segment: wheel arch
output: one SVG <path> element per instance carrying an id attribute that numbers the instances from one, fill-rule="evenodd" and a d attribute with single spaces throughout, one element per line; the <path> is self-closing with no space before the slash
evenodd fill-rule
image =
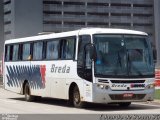
<path id="1" fill-rule="evenodd" d="M 81 89 L 80 91 L 81 84 L 78 84 L 74 82 L 70 84 L 69 91 L 69 102 L 68 100 L 69 105 L 79 108 L 85 107 L 85 104 L 83 100 L 85 100 L 83 98 L 83 94 Z M 79 89 L 78 90 L 79 98 L 78 96 L 78 101 L 76 101 L 76 99 L 74 97 L 75 91 L 76 89 L 75 88 Z"/>

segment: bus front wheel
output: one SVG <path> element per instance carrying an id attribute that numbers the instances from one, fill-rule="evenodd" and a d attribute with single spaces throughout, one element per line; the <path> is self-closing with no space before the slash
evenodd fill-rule
<path id="1" fill-rule="evenodd" d="M 31 95 L 30 88 L 28 83 L 26 83 L 25 86 L 24 90 L 25 100 L 29 102 L 34 101 L 34 96 Z"/>
<path id="2" fill-rule="evenodd" d="M 80 94 L 79 90 L 77 86 L 75 86 L 73 90 L 73 103 L 74 107 L 80 108 L 84 107 L 84 103 L 81 101 Z"/>

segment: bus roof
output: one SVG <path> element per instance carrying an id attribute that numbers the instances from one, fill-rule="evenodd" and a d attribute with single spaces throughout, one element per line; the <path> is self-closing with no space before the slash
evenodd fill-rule
<path id="1" fill-rule="evenodd" d="M 85 35 L 89 34 L 87 35 L 98 34 L 105 34 L 103 33 L 110 34 L 123 34 L 138 35 L 142 35 L 147 36 L 148 34 L 144 32 L 132 30 L 123 29 L 109 28 L 81 28 L 83 29 L 79 29 L 74 31 L 63 32 L 59 33 L 54 33 L 42 35 L 33 36 L 29 37 L 21 38 L 6 40 L 5 43 L 5 44 L 14 43 L 24 42 L 36 40 L 48 39 L 55 38 L 68 37 L 66 36 L 70 37 L 69 36 L 81 35 Z"/>
<path id="2" fill-rule="evenodd" d="M 123 29 L 109 28 L 84 28 L 80 30 L 80 34 L 84 34 L 88 33 L 93 34 L 103 33 L 110 34 L 126 34 L 141 35 L 149 35 L 147 33 L 139 31 L 131 30 Z"/>

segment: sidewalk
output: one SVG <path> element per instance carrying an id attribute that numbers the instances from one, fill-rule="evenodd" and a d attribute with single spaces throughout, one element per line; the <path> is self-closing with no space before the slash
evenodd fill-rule
<path id="1" fill-rule="evenodd" d="M 151 102 L 160 103 L 160 100 L 158 99 L 153 99 L 155 100 Z"/>
<path id="2" fill-rule="evenodd" d="M 0 88 L 3 88 L 3 85 L 0 85 Z"/>
<path id="3" fill-rule="evenodd" d="M 3 80 L 1 76 L 0 78 L 0 88 L 4 87 L 3 86 Z"/>

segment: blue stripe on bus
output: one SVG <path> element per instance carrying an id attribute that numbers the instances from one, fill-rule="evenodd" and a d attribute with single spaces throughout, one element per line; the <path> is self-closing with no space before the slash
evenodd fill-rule
<path id="1" fill-rule="evenodd" d="M 8 73 L 9 74 L 6 74 L 7 79 L 8 81 L 7 83 L 9 87 L 22 87 L 22 82 L 23 84 L 24 80 L 28 80 L 32 89 L 43 89 L 45 86 L 45 82 L 44 77 L 45 79 L 45 73 L 42 73 L 41 67 L 43 67 L 39 65 L 27 66 L 23 65 L 23 66 L 18 65 L 14 65 L 12 66 L 6 66 Z M 43 77 L 43 81 L 42 79 Z"/>

